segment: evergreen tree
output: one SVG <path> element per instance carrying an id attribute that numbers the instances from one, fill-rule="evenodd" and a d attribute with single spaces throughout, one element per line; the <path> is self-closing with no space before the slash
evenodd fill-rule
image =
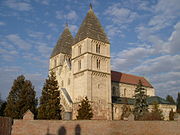
<path id="1" fill-rule="evenodd" d="M 6 107 L 7 103 L 5 100 L 1 105 L 0 108 L 0 116 L 5 116 L 4 111 Z"/>
<path id="2" fill-rule="evenodd" d="M 177 103 L 177 112 L 180 113 L 180 92 L 178 92 Z"/>
<path id="3" fill-rule="evenodd" d="M 61 119 L 60 111 L 61 113 L 60 106 L 60 94 L 57 80 L 56 79 L 55 73 L 53 72 L 51 72 L 47 79 L 46 80 L 46 81 L 43 87 L 42 92 L 42 96 L 40 98 L 40 105 L 38 109 L 38 118 L 41 119 Z"/>
<path id="4" fill-rule="evenodd" d="M 77 109 L 78 115 L 76 116 L 78 120 L 90 120 L 93 116 L 92 108 L 90 103 L 87 97 L 84 97 L 86 98 L 82 100 L 79 106 L 79 107 L 78 111 Z"/>
<path id="5" fill-rule="evenodd" d="M 11 89 L 7 98 L 7 104 L 5 110 L 5 116 L 6 116 L 17 119 L 22 118 L 24 113 L 29 109 L 30 111 L 36 115 L 36 113 L 37 99 L 35 98 L 36 92 L 35 94 L 34 85 L 33 87 L 31 81 L 27 80 L 24 79 L 26 78 L 22 75 L 18 77 L 16 78 L 18 79 L 14 80 L 13 85 Z"/>
<path id="6" fill-rule="evenodd" d="M 172 108 L 169 114 L 169 120 L 174 120 L 174 113 Z"/>
<path id="7" fill-rule="evenodd" d="M 3 101 L 1 98 L 1 92 L 0 94 L 0 107 L 2 105 Z"/>
<path id="8" fill-rule="evenodd" d="M 175 102 L 172 96 L 168 95 L 167 94 L 166 100 L 173 104 L 175 104 Z"/>
<path id="9" fill-rule="evenodd" d="M 139 82 L 135 90 L 135 97 L 134 95 L 135 99 L 134 110 L 133 112 L 135 117 L 135 120 L 140 120 L 143 116 L 144 115 L 148 112 L 148 105 L 146 99 L 147 99 L 147 95 L 145 94 L 145 90 L 147 89 L 143 88 L 142 82 L 139 80 Z"/>

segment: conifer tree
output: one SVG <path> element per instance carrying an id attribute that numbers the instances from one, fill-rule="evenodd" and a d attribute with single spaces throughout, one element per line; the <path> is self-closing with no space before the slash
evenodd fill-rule
<path id="1" fill-rule="evenodd" d="M 139 82 L 135 90 L 135 97 L 134 95 L 135 99 L 134 110 L 133 112 L 135 117 L 135 120 L 140 120 L 143 116 L 144 115 L 148 112 L 148 105 L 146 99 L 147 101 L 147 95 L 145 93 L 145 87 L 144 89 L 142 83 L 139 79 Z"/>
<path id="2" fill-rule="evenodd" d="M 55 73 L 53 72 L 51 72 L 47 79 L 46 80 L 46 81 L 43 87 L 42 92 L 42 96 L 40 98 L 40 104 L 38 110 L 38 118 L 41 119 L 61 119 L 60 111 L 61 113 L 60 106 L 60 95 L 58 83 L 56 79 Z"/>
<path id="3" fill-rule="evenodd" d="M 180 113 L 180 92 L 178 92 L 177 100 L 176 104 L 177 102 L 177 112 Z"/>
<path id="4" fill-rule="evenodd" d="M 78 120 L 90 120 L 93 116 L 92 108 L 90 103 L 87 97 L 86 97 L 83 99 L 82 100 L 79 106 L 79 107 L 78 111 L 77 109 L 78 115 L 76 116 Z"/>
<path id="5" fill-rule="evenodd" d="M 169 120 L 174 120 L 174 113 L 172 108 L 169 114 Z"/>
<path id="6" fill-rule="evenodd" d="M 168 95 L 167 94 L 166 100 L 173 104 L 175 104 L 175 102 L 172 96 Z"/>
<path id="7" fill-rule="evenodd" d="M 4 103 L 3 101 L 0 107 L 0 116 L 5 116 L 4 111 L 6 107 L 7 103 L 5 100 Z"/>
<path id="8" fill-rule="evenodd" d="M 17 119 L 22 118 L 24 113 L 29 109 L 30 111 L 36 115 L 36 108 L 37 104 L 36 93 L 33 86 L 32 85 L 31 81 L 27 80 L 25 80 L 25 78 L 22 74 L 20 77 L 19 75 L 15 81 L 14 79 L 13 85 L 11 89 L 7 98 L 7 104 L 5 110 L 5 116 L 6 116 Z"/>

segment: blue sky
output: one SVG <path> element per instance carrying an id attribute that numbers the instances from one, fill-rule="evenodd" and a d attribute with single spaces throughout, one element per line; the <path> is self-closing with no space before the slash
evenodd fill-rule
<path id="1" fill-rule="evenodd" d="M 9 92 L 13 82 L 19 75 L 23 74 L 27 79 L 31 80 L 39 97 L 43 84 L 48 72 L 49 59 L 51 52 L 64 28 L 67 19 L 71 31 L 74 37 L 89 8 L 89 3 L 92 3 L 94 12 L 96 13 L 110 40 L 111 44 L 111 61 L 112 69 L 123 72 L 137 75 L 144 76 L 152 83 L 156 90 L 156 95 L 164 97 L 169 94 L 175 97 L 180 90 L 180 39 L 178 35 L 180 35 L 180 0 L 98 0 L 19 0 L 0 0 L 0 88 L 1 97 L 5 99 Z"/>

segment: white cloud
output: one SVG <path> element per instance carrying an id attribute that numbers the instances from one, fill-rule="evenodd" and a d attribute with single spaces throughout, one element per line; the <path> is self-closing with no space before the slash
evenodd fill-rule
<path id="1" fill-rule="evenodd" d="M 113 38 L 114 36 L 125 37 L 125 36 L 119 28 L 120 27 L 117 27 L 113 25 L 107 25 L 106 29 L 108 30 L 106 30 L 107 32 L 108 37 Z"/>
<path id="2" fill-rule="evenodd" d="M 68 20 L 76 20 L 78 17 L 76 12 L 75 11 L 71 11 L 66 15 L 64 16 L 66 16 Z"/>
<path id="3" fill-rule="evenodd" d="M 180 22 L 178 22 L 174 27 L 175 30 L 174 31 L 171 35 L 167 44 L 169 52 L 172 53 L 179 53 L 180 51 L 180 37 L 179 39 L 180 33 Z"/>
<path id="4" fill-rule="evenodd" d="M 49 5 L 50 1 L 51 0 L 35 0 L 35 1 L 45 5 Z"/>
<path id="5" fill-rule="evenodd" d="M 20 2 L 16 0 L 6 0 L 5 3 L 5 5 L 9 7 L 10 8 L 20 11 L 28 11 L 32 9 L 32 6 L 27 2 Z"/>
<path id="6" fill-rule="evenodd" d="M 154 9 L 153 11 L 154 15 L 150 20 L 148 25 L 157 31 L 162 29 L 172 24 L 173 23 L 173 19 L 174 19 L 180 16 L 180 1 L 178 0 L 159 0 L 157 4 L 155 5 L 153 9 Z"/>
<path id="7" fill-rule="evenodd" d="M 78 27 L 75 25 L 70 25 L 72 24 L 68 25 L 69 28 L 72 33 L 77 33 Z"/>
<path id="8" fill-rule="evenodd" d="M 110 16 L 111 20 L 112 18 L 113 23 L 118 24 L 124 24 L 133 22 L 139 15 L 135 12 L 131 11 L 131 10 L 126 8 L 120 7 L 120 4 L 116 3 L 118 4 L 115 4 L 109 7 L 108 8 L 105 13 L 106 15 Z"/>
<path id="9" fill-rule="evenodd" d="M 9 34 L 11 35 L 7 35 L 6 37 L 12 44 L 17 45 L 20 49 L 27 50 L 31 48 L 31 45 L 26 41 L 22 39 L 19 35 L 15 34 Z"/>
<path id="10" fill-rule="evenodd" d="M 54 23 L 49 23 L 48 26 L 52 28 L 52 30 L 56 31 L 57 29 L 57 25 Z"/>
<path id="11" fill-rule="evenodd" d="M 7 25 L 5 23 L 0 21 L 0 26 Z"/>
<path id="12" fill-rule="evenodd" d="M 37 38 L 41 39 L 42 38 L 44 37 L 45 33 L 42 32 L 30 31 L 28 32 L 30 37 Z"/>
<path id="13" fill-rule="evenodd" d="M 59 19 L 64 19 L 64 15 L 62 11 L 56 11 L 56 18 Z"/>
<path id="14" fill-rule="evenodd" d="M 39 53 L 44 57 L 49 58 L 49 56 L 52 50 L 52 48 L 48 47 L 46 43 L 38 42 L 36 42 L 37 46 L 38 47 L 36 47 Z"/>
<path id="15" fill-rule="evenodd" d="M 154 51 L 152 48 L 148 48 L 138 47 L 137 48 L 133 48 L 126 50 L 124 50 L 118 53 L 119 54 L 114 54 L 114 56 L 112 58 L 112 68 L 116 70 L 119 70 L 127 72 L 135 66 L 136 66 L 141 63 L 144 59 L 150 55 L 151 55 L 155 52 Z"/>
<path id="16" fill-rule="evenodd" d="M 155 74 L 166 73 L 172 71 L 176 72 L 180 71 L 180 63 L 176 62 L 179 61 L 180 61 L 180 55 L 173 55 L 175 56 L 168 55 L 164 55 L 166 56 L 162 56 L 151 59 L 149 59 L 143 62 L 138 66 L 134 68 L 131 72 L 142 73 L 148 74 L 151 75 Z"/>
<path id="17" fill-rule="evenodd" d="M 75 20 L 73 21 L 77 20 L 78 16 L 76 12 L 73 10 L 70 11 L 70 12 L 66 14 L 62 11 L 56 11 L 56 18 L 59 19 L 63 19 L 70 20 L 68 21 Z"/>

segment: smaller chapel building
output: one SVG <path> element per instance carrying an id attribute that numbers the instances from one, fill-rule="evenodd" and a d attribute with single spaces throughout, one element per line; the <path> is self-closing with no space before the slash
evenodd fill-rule
<path id="1" fill-rule="evenodd" d="M 62 109 L 62 118 L 68 120 L 72 119 L 76 119 L 77 113 L 78 105 L 83 98 L 87 96 L 92 105 L 94 115 L 92 119 L 114 120 L 118 120 L 121 118 L 122 110 L 122 105 L 126 103 L 133 109 L 135 90 L 139 80 L 141 81 L 146 90 L 146 94 L 149 96 L 148 101 L 151 111 L 151 105 L 155 100 L 159 105 L 160 109 L 162 109 L 166 120 L 168 119 L 169 113 L 171 109 L 176 110 L 176 106 L 171 104 L 163 99 L 159 97 L 155 96 L 155 90 L 153 86 L 143 77 L 133 75 L 119 72 L 111 70 L 110 57 L 110 43 L 104 30 L 94 12 L 91 5 L 90 8 L 77 33 L 75 37 L 73 37 L 69 29 L 67 23 L 58 41 L 52 52 L 50 59 L 49 72 L 55 72 L 59 87 Z"/>

